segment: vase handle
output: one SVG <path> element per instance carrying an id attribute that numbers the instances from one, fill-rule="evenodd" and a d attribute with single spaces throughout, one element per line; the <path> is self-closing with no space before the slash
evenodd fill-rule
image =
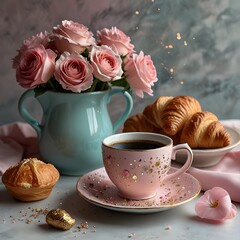
<path id="1" fill-rule="evenodd" d="M 115 133 L 119 127 L 123 124 L 126 119 L 127 119 L 131 112 L 133 107 L 133 102 L 132 97 L 128 92 L 121 88 L 116 88 L 111 90 L 108 95 L 108 101 L 110 101 L 110 99 L 113 95 L 118 94 L 122 95 L 125 98 L 126 102 L 126 106 L 124 111 L 123 112 L 116 121 L 117 122 L 113 123 L 113 133 Z"/>
<path id="2" fill-rule="evenodd" d="M 37 133 L 39 139 L 40 139 L 42 130 L 40 123 L 35 119 L 32 116 L 27 109 L 26 110 L 25 103 L 26 99 L 30 97 L 34 97 L 35 93 L 33 89 L 28 89 L 30 90 L 25 91 L 21 96 L 18 102 L 18 110 L 22 118 L 34 128 Z"/>

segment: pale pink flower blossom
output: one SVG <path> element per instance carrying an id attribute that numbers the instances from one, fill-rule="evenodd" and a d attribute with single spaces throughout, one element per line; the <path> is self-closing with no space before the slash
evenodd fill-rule
<path id="1" fill-rule="evenodd" d="M 43 45 L 39 45 L 39 46 L 34 48 L 30 48 L 22 52 L 21 53 L 17 58 L 16 63 L 15 61 L 16 73 L 16 79 L 17 81 L 22 87 L 27 88 L 32 88 L 43 84 L 47 82 L 53 75 L 55 68 L 55 59 L 57 55 L 50 49 L 45 49 Z"/>
<path id="2" fill-rule="evenodd" d="M 13 68 L 17 68 L 20 62 L 21 56 L 27 49 L 31 48 L 35 48 L 40 46 L 41 45 L 46 49 L 50 47 L 49 36 L 49 34 L 46 30 L 44 33 L 41 32 L 29 38 L 24 40 L 22 45 L 18 51 L 18 54 L 14 57 L 13 62 Z"/>
<path id="3" fill-rule="evenodd" d="M 12 67 L 16 69 L 16 78 L 18 83 L 25 88 L 34 88 L 35 94 L 37 96 L 49 90 L 54 91 L 85 92 L 101 91 L 115 87 L 121 87 L 125 91 L 133 91 L 138 97 L 144 97 L 144 93 L 153 95 L 152 87 L 157 80 L 157 74 L 151 58 L 148 54 L 146 57 L 142 51 L 138 54 L 135 53 L 134 46 L 131 42 L 130 37 L 116 27 L 104 28 L 100 31 L 97 31 L 97 40 L 85 25 L 72 21 L 64 20 L 50 31 L 44 31 L 24 40 L 16 55 L 12 60 Z"/>
<path id="4" fill-rule="evenodd" d="M 222 188 L 218 187 L 215 187 L 211 189 L 206 191 L 203 196 L 200 197 L 195 206 L 195 210 L 197 214 L 200 218 L 218 221 L 223 221 L 227 219 L 233 218 L 236 216 L 237 212 L 235 205 L 231 204 L 231 199 L 227 191 Z"/>
<path id="5" fill-rule="evenodd" d="M 134 46 L 135 45 L 131 44 L 131 40 L 129 36 L 128 36 L 116 27 L 113 27 L 110 29 L 105 28 L 100 31 L 97 31 L 97 38 L 98 36 L 97 42 L 102 45 L 107 45 L 113 48 L 113 46 L 116 48 L 119 54 L 124 56 L 128 54 L 130 54 L 134 52 Z"/>
<path id="6" fill-rule="evenodd" d="M 92 32 L 88 30 L 88 28 L 82 24 L 76 22 L 65 20 L 63 22 L 62 20 L 62 25 L 58 25 L 57 27 L 53 27 L 53 33 L 50 38 L 54 41 L 55 46 L 60 54 L 64 52 L 64 51 L 71 52 L 76 52 L 81 53 L 85 51 L 85 49 L 89 49 L 94 45 L 96 44 L 95 39 Z"/>
<path id="7" fill-rule="evenodd" d="M 92 67 L 88 61 L 81 55 L 75 52 L 73 53 L 64 52 L 56 62 L 55 71 L 54 75 L 56 79 L 61 85 L 65 90 L 70 90 L 73 92 L 80 92 L 86 90 L 91 87 L 91 86 L 93 82 L 93 71 Z"/>
<path id="8" fill-rule="evenodd" d="M 105 45 L 101 46 L 94 46 L 91 51 L 90 54 L 91 65 L 93 66 L 93 73 L 96 78 L 104 82 L 114 81 L 112 80 L 120 79 L 123 73 L 122 66 L 122 61 L 120 56 L 116 53 L 109 47 Z"/>
<path id="9" fill-rule="evenodd" d="M 150 55 L 143 56 L 145 54 L 141 51 L 139 55 L 138 55 L 134 53 L 132 56 L 133 57 L 127 56 L 124 62 L 125 64 L 124 71 L 125 69 L 126 79 L 130 86 L 135 92 L 137 96 L 143 98 L 144 95 L 143 92 L 149 93 L 147 94 L 152 95 L 153 91 L 151 88 L 157 80 L 157 76 L 156 69 L 151 59 Z"/>
<path id="10" fill-rule="evenodd" d="M 50 43 L 49 39 L 50 33 L 46 31 L 45 32 L 41 32 L 25 40 L 24 39 L 23 45 L 27 47 L 28 48 L 32 48 L 40 46 L 38 45 L 42 45 L 46 48 L 48 48 Z"/>

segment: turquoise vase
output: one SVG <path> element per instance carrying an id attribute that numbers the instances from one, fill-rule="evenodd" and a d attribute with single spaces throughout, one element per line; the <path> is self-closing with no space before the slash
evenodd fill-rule
<path id="1" fill-rule="evenodd" d="M 19 112 L 23 119 L 28 123 L 36 130 L 39 141 L 40 149 L 40 154 L 43 161 L 53 164 L 61 174 L 66 175 L 78 176 L 103 166 L 101 147 L 102 140 L 107 136 L 112 135 L 124 122 L 128 117 L 132 109 L 133 103 L 131 95 L 122 89 L 117 88 L 111 90 L 88 93 L 63 93 L 48 91 L 41 95 L 36 97 L 43 111 L 41 122 L 37 121 L 26 108 L 26 100 L 30 97 L 34 97 L 34 90 L 28 90 L 19 98 Z M 112 124 L 107 108 L 112 96 L 120 93 L 125 98 L 126 102 L 125 108 L 119 118 Z"/>

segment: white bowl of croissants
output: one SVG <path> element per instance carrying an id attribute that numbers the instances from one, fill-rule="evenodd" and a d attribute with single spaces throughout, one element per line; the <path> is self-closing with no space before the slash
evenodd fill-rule
<path id="1" fill-rule="evenodd" d="M 190 96 L 179 96 L 175 97 L 169 96 L 163 96 L 158 98 L 155 102 L 145 107 L 144 111 L 128 118 L 125 122 L 123 128 L 123 132 L 152 132 L 167 135 L 173 139 L 174 144 L 187 143 L 192 149 L 194 157 L 193 162 L 193 166 L 198 167 L 207 167 L 215 165 L 222 160 L 224 155 L 240 144 L 240 134 L 234 129 L 224 126 L 218 119 L 216 115 L 211 112 L 202 110 L 202 108 L 198 100 Z M 176 158 L 177 162 L 182 162 L 184 157 L 181 153 Z"/>

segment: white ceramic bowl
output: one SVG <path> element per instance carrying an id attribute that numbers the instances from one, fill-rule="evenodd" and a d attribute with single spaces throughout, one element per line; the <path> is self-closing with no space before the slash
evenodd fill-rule
<path id="1" fill-rule="evenodd" d="M 226 131 L 227 130 L 231 137 L 231 143 L 229 146 L 221 148 L 213 149 L 192 149 L 193 153 L 193 161 L 192 166 L 201 168 L 213 166 L 220 162 L 220 161 L 224 156 L 227 153 L 240 144 L 240 133 L 238 132 L 234 129 L 230 127 L 225 126 Z M 182 163 L 184 163 L 184 159 L 185 159 L 184 155 L 182 153 L 178 153 L 176 157 L 176 161 Z"/>

